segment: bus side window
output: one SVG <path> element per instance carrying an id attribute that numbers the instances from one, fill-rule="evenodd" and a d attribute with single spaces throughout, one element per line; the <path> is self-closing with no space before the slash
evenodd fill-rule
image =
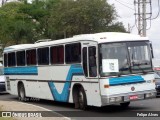
<path id="1" fill-rule="evenodd" d="M 94 46 L 90 47 L 89 48 L 89 76 L 92 77 L 96 77 L 97 75 L 97 71 L 96 58 L 96 47 Z"/>
<path id="2" fill-rule="evenodd" d="M 7 52 L 5 55 L 4 53 L 4 67 L 7 67 L 8 56 Z"/>
<path id="3" fill-rule="evenodd" d="M 25 51 L 18 51 L 16 54 L 17 66 L 25 66 L 26 62 L 25 53 Z"/>
<path id="4" fill-rule="evenodd" d="M 50 56 L 51 60 L 51 64 L 64 64 L 64 46 L 60 45 L 62 46 L 54 46 L 50 48 L 50 54 L 51 58 Z"/>
<path id="5" fill-rule="evenodd" d="M 85 76 L 88 77 L 88 72 L 87 65 L 88 67 L 87 60 L 87 47 L 84 47 L 83 50 L 83 68 Z"/>
<path id="6" fill-rule="evenodd" d="M 81 63 L 81 44 L 79 43 L 75 43 L 71 44 L 67 44 L 65 47 L 65 56 L 66 62 L 67 64 L 76 63 Z"/>
<path id="7" fill-rule="evenodd" d="M 38 65 L 49 65 L 49 48 L 47 47 L 43 48 L 38 48 Z"/>
<path id="8" fill-rule="evenodd" d="M 36 60 L 37 56 L 36 58 L 36 49 L 31 49 L 33 50 L 27 50 L 26 53 L 27 61 L 27 65 L 36 65 L 37 58 Z"/>
<path id="9" fill-rule="evenodd" d="M 8 53 L 8 67 L 15 66 L 16 66 L 16 63 L 15 52 L 11 52 L 13 53 Z"/>

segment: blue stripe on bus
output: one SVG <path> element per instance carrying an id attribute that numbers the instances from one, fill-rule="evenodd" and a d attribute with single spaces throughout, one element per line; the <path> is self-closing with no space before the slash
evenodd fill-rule
<path id="1" fill-rule="evenodd" d="M 126 77 L 113 78 L 109 78 L 109 85 L 111 86 L 120 85 L 127 84 L 138 83 L 145 82 L 145 80 L 140 76 L 124 76 Z"/>
<path id="2" fill-rule="evenodd" d="M 71 65 L 70 69 L 69 70 L 68 74 L 66 78 L 66 81 L 63 82 L 65 82 L 64 85 L 63 89 L 61 93 L 58 92 L 54 84 L 54 82 L 48 82 L 52 95 L 55 101 L 67 102 L 69 98 L 69 95 L 70 91 L 69 91 L 71 84 L 71 82 L 66 82 L 67 81 L 71 81 L 73 76 L 76 75 L 83 75 L 83 71 L 81 66 L 79 65 Z"/>
<path id="3" fill-rule="evenodd" d="M 8 68 L 4 68 L 4 74 L 7 75 L 38 75 L 38 70 L 36 66 L 32 66 L 30 67 L 16 67 Z"/>

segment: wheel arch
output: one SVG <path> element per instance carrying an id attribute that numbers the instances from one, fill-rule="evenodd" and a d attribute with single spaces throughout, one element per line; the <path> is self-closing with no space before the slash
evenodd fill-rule
<path id="1" fill-rule="evenodd" d="M 19 96 L 19 89 L 22 84 L 24 87 L 24 83 L 22 81 L 18 81 L 17 86 L 17 92 Z"/>
<path id="2" fill-rule="evenodd" d="M 75 104 L 75 108 L 78 108 L 80 106 L 77 106 L 78 102 L 78 93 L 80 89 L 80 88 L 84 90 L 86 99 L 86 105 L 87 103 L 87 96 L 84 88 L 82 84 L 79 83 L 75 83 L 73 86 L 72 91 L 73 103 Z"/>

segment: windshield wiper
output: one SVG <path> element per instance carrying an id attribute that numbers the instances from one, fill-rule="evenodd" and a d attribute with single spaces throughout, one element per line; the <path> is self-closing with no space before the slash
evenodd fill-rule
<path id="1" fill-rule="evenodd" d="M 143 74 L 147 74 L 146 70 L 145 72 L 144 69 L 141 67 L 139 66 L 143 64 L 136 63 L 135 65 L 135 62 L 132 62 L 133 67 L 134 66 L 138 66 L 138 67 L 142 72 Z"/>

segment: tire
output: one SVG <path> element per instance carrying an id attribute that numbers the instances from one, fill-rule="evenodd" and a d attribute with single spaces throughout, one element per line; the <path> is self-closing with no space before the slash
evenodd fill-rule
<path id="1" fill-rule="evenodd" d="M 85 92 L 83 88 L 81 87 L 80 86 L 78 93 L 78 100 L 79 108 L 83 110 L 85 110 L 87 106 L 87 101 Z"/>
<path id="2" fill-rule="evenodd" d="M 124 103 L 120 103 L 121 107 L 126 108 L 129 106 L 130 102 L 126 102 Z"/>
<path id="3" fill-rule="evenodd" d="M 20 84 L 19 87 L 18 92 L 19 100 L 25 102 L 26 101 L 26 97 L 24 85 L 22 84 Z"/>

